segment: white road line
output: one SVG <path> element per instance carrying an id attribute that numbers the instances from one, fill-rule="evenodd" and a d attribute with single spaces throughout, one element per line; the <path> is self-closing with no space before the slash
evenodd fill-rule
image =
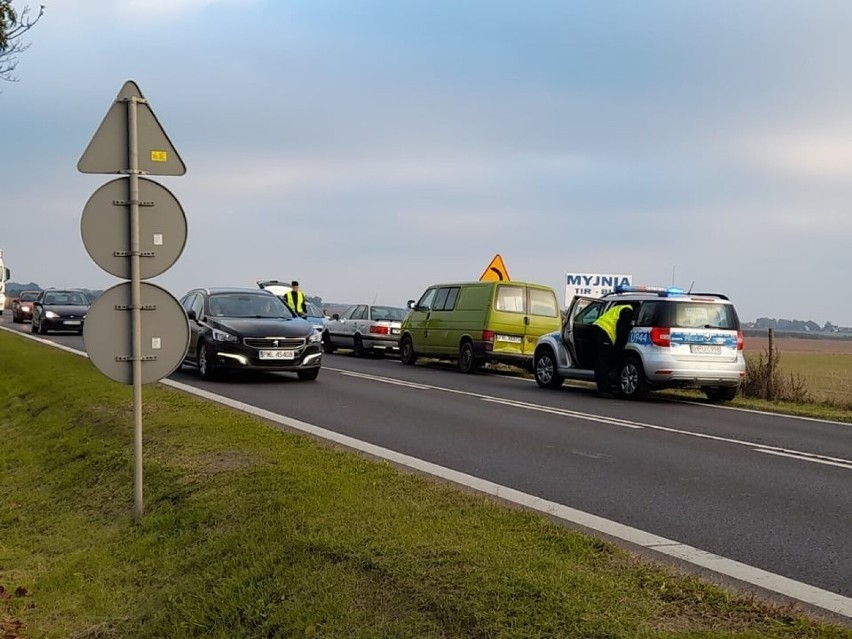
<path id="1" fill-rule="evenodd" d="M 852 470 L 852 462 L 829 457 L 815 456 L 808 454 L 798 454 L 777 450 L 756 448 L 755 450 L 758 452 L 791 458 L 818 463 L 835 466 L 847 469 Z"/>
<path id="2" fill-rule="evenodd" d="M 423 390 L 431 390 L 473 397 L 484 401 L 506 405 L 522 409 L 564 416 L 582 420 L 631 428 L 653 430 L 742 446 L 755 451 L 774 454 L 799 461 L 819 463 L 852 470 L 852 460 L 787 449 L 748 441 L 653 424 L 626 420 L 577 411 L 513 400 L 472 392 L 425 384 L 412 384 L 410 386 Z M 353 373 L 344 369 L 329 369 L 345 374 L 383 383 L 398 384 L 399 380 L 392 378 L 362 373 Z"/>
<path id="3" fill-rule="evenodd" d="M 764 589 L 852 619 L 852 598 L 806 584 L 684 544 L 665 538 L 511 488 L 410 456 L 307 423 L 178 382 L 166 379 L 162 384 L 259 417 L 281 425 L 428 474 L 531 509 L 579 526 L 637 545 Z"/>

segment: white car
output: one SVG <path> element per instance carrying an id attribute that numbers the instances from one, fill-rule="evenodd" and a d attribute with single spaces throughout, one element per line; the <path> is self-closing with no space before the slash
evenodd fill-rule
<path id="1" fill-rule="evenodd" d="M 362 304 L 350 306 L 342 315 L 334 314 L 328 322 L 323 335 L 323 347 L 326 353 L 332 353 L 338 348 L 352 349 L 356 356 L 363 356 L 373 354 L 398 353 L 398 344 L 402 321 L 408 313 L 408 309 L 396 307 Z"/>

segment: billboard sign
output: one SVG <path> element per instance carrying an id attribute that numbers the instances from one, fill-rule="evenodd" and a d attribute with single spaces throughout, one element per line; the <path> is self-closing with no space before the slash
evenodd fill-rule
<path id="1" fill-rule="evenodd" d="M 565 308 L 569 307 L 574 296 L 599 297 L 614 291 L 615 287 L 621 285 L 630 285 L 634 282 L 631 274 L 579 273 L 568 272 L 566 278 Z"/>

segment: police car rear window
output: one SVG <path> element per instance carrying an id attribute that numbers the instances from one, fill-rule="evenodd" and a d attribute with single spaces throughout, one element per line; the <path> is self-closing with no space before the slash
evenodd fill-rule
<path id="1" fill-rule="evenodd" d="M 675 328 L 698 328 L 735 330 L 739 328 L 738 319 L 731 305 L 697 302 L 680 301 L 672 304 L 669 311 L 670 327 Z"/>

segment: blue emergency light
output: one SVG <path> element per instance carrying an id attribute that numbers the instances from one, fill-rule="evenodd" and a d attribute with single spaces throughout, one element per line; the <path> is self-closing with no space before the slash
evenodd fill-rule
<path id="1" fill-rule="evenodd" d="M 662 297 L 674 295 L 684 295 L 685 293 L 682 288 L 672 287 L 667 288 L 663 287 L 658 287 L 635 285 L 616 285 L 614 292 L 617 293 L 655 293 Z"/>

